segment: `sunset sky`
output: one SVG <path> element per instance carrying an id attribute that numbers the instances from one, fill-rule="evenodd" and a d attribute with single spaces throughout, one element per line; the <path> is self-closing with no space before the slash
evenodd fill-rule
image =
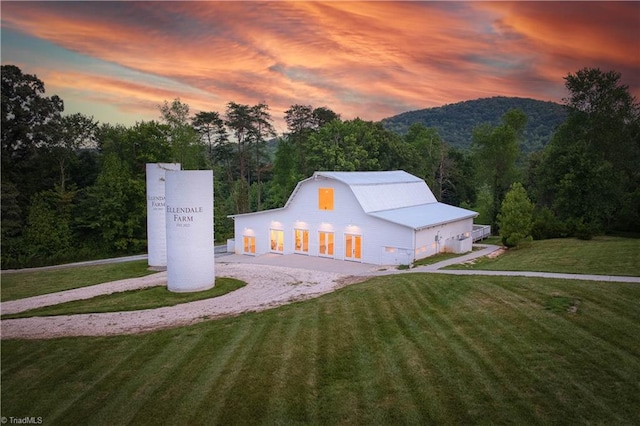
<path id="1" fill-rule="evenodd" d="M 213 111 L 224 113 L 227 102 L 247 104 L 268 103 L 279 133 L 286 130 L 281 117 L 293 103 L 329 107 L 346 119 L 379 120 L 402 112 L 491 96 L 514 96 L 561 102 L 566 95 L 563 77 L 586 66 L 621 72 L 623 81 L 640 99 L 640 2 L 285 2 L 1 2 L 1 56 L 2 64 L 18 65 L 24 73 L 35 74 L 45 83 L 47 97 L 56 94 L 64 100 L 66 113 L 80 112 L 99 121 L 129 125 L 138 121 L 159 119 L 158 104 L 178 98 L 190 105 L 192 112 Z"/>

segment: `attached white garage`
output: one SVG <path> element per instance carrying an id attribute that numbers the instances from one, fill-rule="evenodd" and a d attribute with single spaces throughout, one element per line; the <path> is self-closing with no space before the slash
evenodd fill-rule
<path id="1" fill-rule="evenodd" d="M 475 212 L 438 202 L 432 192 L 423 180 L 403 171 L 385 171 L 381 172 L 315 172 L 313 176 L 299 183 L 283 208 L 230 216 L 235 220 L 235 250 L 237 254 L 257 255 L 272 253 L 310 255 L 375 264 L 409 264 L 415 260 L 446 251 L 460 253 L 472 250 L 471 234 Z"/>

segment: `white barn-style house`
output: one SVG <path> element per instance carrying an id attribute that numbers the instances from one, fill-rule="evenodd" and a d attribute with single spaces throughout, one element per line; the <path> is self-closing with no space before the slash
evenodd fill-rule
<path id="1" fill-rule="evenodd" d="M 235 220 L 235 239 L 232 245 L 236 254 L 259 255 L 268 253 L 297 254 L 384 265 L 410 264 L 416 260 L 446 251 L 460 253 L 471 251 L 473 220 L 478 213 L 438 202 L 424 180 L 403 171 L 361 172 L 320 172 L 298 184 L 283 208 L 229 216 Z"/>

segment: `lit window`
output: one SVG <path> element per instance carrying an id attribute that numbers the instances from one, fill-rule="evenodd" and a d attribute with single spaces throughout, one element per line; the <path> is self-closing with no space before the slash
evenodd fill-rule
<path id="1" fill-rule="evenodd" d="M 334 210 L 334 192 L 333 188 L 319 188 L 318 197 L 318 208 L 321 210 Z"/>
<path id="2" fill-rule="evenodd" d="M 244 253 L 247 254 L 255 254 L 256 252 L 255 241 L 255 237 L 253 236 L 243 236 L 243 243 Z"/>
<path id="3" fill-rule="evenodd" d="M 309 231 L 301 229 L 295 229 L 294 234 L 295 232 L 295 252 L 308 253 L 309 249 Z"/>
<path id="4" fill-rule="evenodd" d="M 395 248 L 393 247 L 385 247 L 385 252 L 389 253 L 393 253 L 395 252 Z"/>

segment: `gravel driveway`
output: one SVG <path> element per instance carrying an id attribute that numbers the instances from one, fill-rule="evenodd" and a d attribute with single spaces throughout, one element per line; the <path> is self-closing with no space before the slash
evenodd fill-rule
<path id="1" fill-rule="evenodd" d="M 394 267 L 383 267 L 336 260 L 312 258 L 301 256 L 263 256 L 255 258 L 233 255 L 216 260 L 216 276 L 234 278 L 245 281 L 247 285 L 223 296 L 161 308 L 135 311 L 12 319 L 1 321 L 1 339 L 21 338 L 26 339 L 41 339 L 71 336 L 101 336 L 138 333 L 193 324 L 215 318 L 236 315 L 246 312 L 264 310 L 292 302 L 316 297 L 333 291 L 347 284 L 361 281 L 371 276 L 415 272 L 443 273 L 465 275 L 483 275 L 524 276 L 640 283 L 640 277 L 627 277 L 529 272 L 468 270 L 463 271 L 439 270 L 446 265 L 488 255 L 498 250 L 498 246 L 485 246 L 482 250 L 435 264 L 401 272 Z M 97 295 L 166 284 L 166 271 L 144 277 L 117 281 L 46 295 L 0 303 L 0 311 L 5 314 L 20 312 L 33 308 L 93 297 Z"/>
<path id="2" fill-rule="evenodd" d="M 245 312 L 263 310 L 295 301 L 316 297 L 330 292 L 341 286 L 349 276 L 345 274 L 260 264 L 216 263 L 216 276 L 230 277 L 245 281 L 247 285 L 223 296 L 161 308 L 135 311 L 14 319 L 1 321 L 1 333 L 3 339 L 19 338 L 32 339 L 54 338 L 66 336 L 99 336 L 137 333 L 192 324 L 214 318 L 239 314 Z M 83 299 L 114 292 L 166 284 L 166 273 L 159 273 L 142 278 L 124 280 L 11 302 L 2 303 L 2 312 L 6 314 L 69 300 Z"/>

